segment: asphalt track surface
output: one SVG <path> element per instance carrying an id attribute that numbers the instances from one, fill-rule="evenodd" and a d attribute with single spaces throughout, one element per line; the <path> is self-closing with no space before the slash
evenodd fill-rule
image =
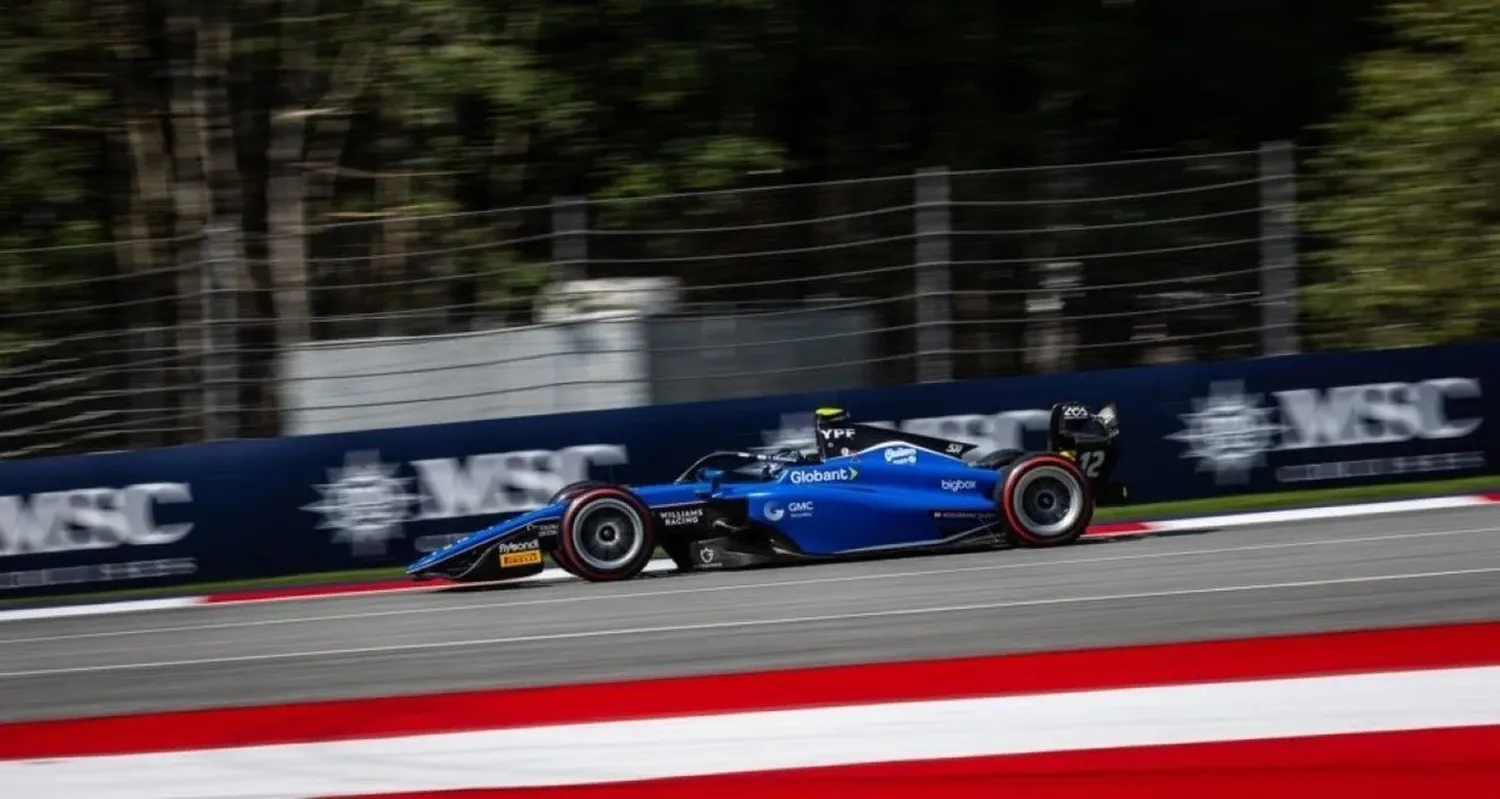
<path id="1" fill-rule="evenodd" d="M 1500 509 L 1476 508 L 1104 541 L 1051 551 L 1009 551 L 647 578 L 621 584 L 552 583 L 474 591 L 354 597 L 0 623 L 0 717 L 2 721 L 721 672 L 1435 623 L 1500 619 Z"/>

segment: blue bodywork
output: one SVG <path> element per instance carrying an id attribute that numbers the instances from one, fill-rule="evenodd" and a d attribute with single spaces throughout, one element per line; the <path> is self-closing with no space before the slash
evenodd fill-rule
<path id="1" fill-rule="evenodd" d="M 663 548 L 681 568 L 726 568 L 785 560 L 833 558 L 886 551 L 934 549 L 1000 540 L 1004 534 L 999 500 L 1000 486 L 1022 454 L 966 461 L 969 445 L 843 422 L 842 427 L 818 430 L 824 448 L 816 455 L 724 452 L 707 455 L 673 483 L 607 488 L 605 492 L 625 489 L 652 516 L 653 545 Z M 604 484 L 594 483 L 573 491 L 566 489 L 546 505 L 475 532 L 413 563 L 406 572 L 417 579 L 440 577 L 459 580 L 506 579 L 541 571 L 543 552 L 558 553 L 564 517 L 577 496 Z M 1068 451 L 1066 466 L 1083 479 L 1087 461 Z M 1056 463 L 1064 459 L 1054 455 L 1040 455 Z M 829 442 L 830 431 L 843 445 Z M 716 468 L 715 462 L 728 462 L 728 468 Z"/>

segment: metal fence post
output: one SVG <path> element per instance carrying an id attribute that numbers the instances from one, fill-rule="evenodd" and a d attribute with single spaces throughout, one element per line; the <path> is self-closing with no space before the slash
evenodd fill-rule
<path id="1" fill-rule="evenodd" d="M 209 441 L 230 439 L 236 436 L 238 407 L 236 297 L 232 294 L 234 283 L 228 275 L 231 268 L 228 239 L 232 232 L 224 226 L 209 226 L 206 230 L 204 243 L 202 300 L 204 371 L 204 406 L 203 410 L 204 438 Z"/>
<path id="2" fill-rule="evenodd" d="M 1296 172 L 1294 146 L 1289 140 L 1262 143 L 1259 154 L 1260 190 L 1260 280 L 1262 296 L 1262 342 L 1264 355 L 1296 354 L 1299 350 L 1297 324 L 1298 319 L 1297 272 Z"/>
<path id="3" fill-rule="evenodd" d="M 162 354 L 167 350 L 166 339 L 163 328 L 138 321 L 131 322 L 129 330 L 128 379 L 131 395 L 130 405 L 133 416 L 131 427 L 132 435 L 132 447 L 146 449 L 163 444 L 162 428 L 170 427 L 152 416 L 160 416 L 168 406 L 162 363 Z"/>
<path id="4" fill-rule="evenodd" d="M 950 240 L 949 176 L 946 167 L 919 168 L 915 175 L 916 204 L 914 221 L 916 270 L 915 281 L 916 304 L 915 308 L 917 375 L 918 382 L 944 382 L 952 379 L 950 328 L 951 319 L 950 270 L 951 261 Z"/>
<path id="5" fill-rule="evenodd" d="M 571 196 L 555 198 L 552 204 L 552 258 L 556 280 L 561 281 L 584 279 L 586 272 L 587 250 L 587 205 L 585 199 Z"/>

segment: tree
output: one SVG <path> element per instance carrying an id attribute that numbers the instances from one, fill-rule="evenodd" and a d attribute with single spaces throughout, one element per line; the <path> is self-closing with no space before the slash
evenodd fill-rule
<path id="1" fill-rule="evenodd" d="M 1352 109 L 1327 127 L 1332 143 L 1314 161 L 1316 199 L 1303 211 L 1304 221 L 1324 246 L 1315 258 L 1316 278 L 1305 292 L 1315 343 L 1344 347 L 1414 346 L 1500 335 L 1500 157 L 1500 5 L 1488 0 L 1425 0 L 1393 3 L 1387 11 L 1388 45 L 1359 59 L 1355 65 Z"/>

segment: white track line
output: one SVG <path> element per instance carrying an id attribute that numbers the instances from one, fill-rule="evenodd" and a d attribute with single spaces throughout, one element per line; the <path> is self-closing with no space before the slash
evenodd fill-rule
<path id="1" fill-rule="evenodd" d="M 199 599 L 195 597 L 172 597 L 158 599 L 66 606 L 58 606 L 0 611 L 0 621 L 19 621 L 76 617 L 192 607 L 199 606 Z"/>
<path id="2" fill-rule="evenodd" d="M 480 610 L 502 612 L 516 608 L 741 591 L 776 590 L 787 587 L 950 576 L 956 574 L 1035 569 L 1220 555 L 1430 539 L 1500 532 L 1500 527 L 1479 528 L 1365 536 L 1347 538 L 1269 543 L 1165 552 L 1147 552 L 1097 557 L 1001 563 L 925 570 L 819 577 L 724 585 L 697 586 L 645 591 L 576 594 L 567 596 L 503 602 L 487 602 L 435 607 L 420 607 L 305 616 L 229 621 L 0 639 L 0 646 L 23 644 L 194 632 L 221 631 L 234 629 L 452 613 Z M 216 607 L 234 607 L 230 604 Z"/>
<path id="3" fill-rule="evenodd" d="M 1184 531 L 1225 527 L 1237 527 L 1300 522 L 1352 517 L 1429 511 L 1493 505 L 1497 504 L 1481 495 L 1464 495 L 1449 497 L 1441 497 L 1295 509 L 1259 511 L 1217 516 L 1159 520 L 1147 522 L 1155 531 Z"/>
<path id="4" fill-rule="evenodd" d="M 786 617 L 610 629 L 376 646 L 266 653 L 248 655 L 111 664 L 4 672 L 0 672 L 0 679 L 5 679 L 236 664 L 317 658 L 470 648 L 552 641 L 739 629 L 970 612 L 1032 607 L 1054 606 L 1322 587 L 1450 578 L 1500 573 L 1500 567 L 1482 568 L 1200 588 L 996 602 L 850 613 Z"/>

